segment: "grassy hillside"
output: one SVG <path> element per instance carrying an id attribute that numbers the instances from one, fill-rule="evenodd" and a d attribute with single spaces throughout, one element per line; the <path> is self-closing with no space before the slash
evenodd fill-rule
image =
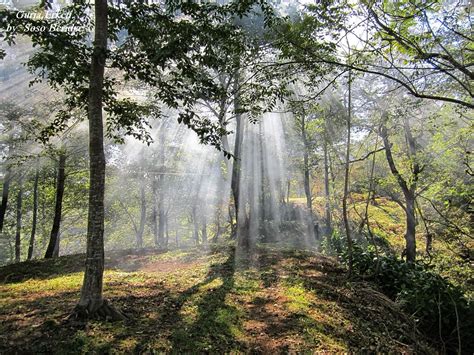
<path id="1" fill-rule="evenodd" d="M 130 254 L 122 252 L 109 254 L 105 279 L 105 295 L 129 317 L 128 321 L 111 323 L 102 322 L 74 323 L 65 319 L 77 300 L 82 280 L 83 255 L 68 256 L 46 261 L 42 260 L 7 266 L 0 269 L 0 354 L 15 350 L 21 352 L 86 353 L 121 352 L 242 352 L 275 353 L 292 351 L 329 351 L 431 352 L 415 331 L 413 321 L 400 311 L 394 303 L 365 283 L 347 281 L 342 270 L 334 260 L 318 254 L 267 247 L 261 248 L 252 260 L 236 260 L 234 250 L 228 246 L 212 251 L 181 251 L 175 252 Z"/>

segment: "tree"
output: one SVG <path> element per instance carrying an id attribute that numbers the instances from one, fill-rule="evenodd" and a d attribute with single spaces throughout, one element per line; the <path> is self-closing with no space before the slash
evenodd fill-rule
<path id="1" fill-rule="evenodd" d="M 3 229 L 6 211 L 7 210 L 8 200 L 10 188 L 11 175 L 11 171 L 8 167 L 7 170 L 4 174 L 3 178 L 2 195 L 2 199 L 0 207 L 0 234 Z"/>
<path id="2" fill-rule="evenodd" d="M 16 201 L 16 223 L 15 246 L 15 262 L 20 262 L 21 256 L 21 236 L 22 224 L 23 190 L 23 184 L 21 176 L 18 183 L 18 189 Z"/>
<path id="3" fill-rule="evenodd" d="M 138 230 L 136 232 L 136 240 L 137 248 L 141 249 L 142 247 L 143 249 L 143 238 L 145 226 L 146 218 L 146 206 L 145 185 L 141 183 L 140 188 L 140 218 Z"/>
<path id="4" fill-rule="evenodd" d="M 11 182 L 14 177 L 18 175 L 13 165 L 24 160 L 23 154 L 18 152 L 18 148 L 29 138 L 30 129 L 28 119 L 28 115 L 26 110 L 12 103 L 2 102 L 0 105 L 0 109 L 2 133 L 2 139 L 0 144 L 2 151 L 2 156 L 4 163 L 3 170 L 2 201 L 0 207 L 0 233 L 3 231 L 5 216 L 7 209 Z"/>
<path id="5" fill-rule="evenodd" d="M 365 1 L 350 8 L 344 0 L 313 5 L 307 5 L 304 12 L 295 19 L 289 19 L 280 26 L 278 43 L 288 63 L 298 63 L 310 69 L 323 65 L 329 65 L 339 70 L 335 77 L 339 77 L 343 71 L 351 69 L 355 72 L 377 75 L 388 79 L 403 88 L 414 97 L 454 103 L 469 108 L 474 108 L 472 101 L 473 94 L 471 85 L 474 75 L 471 69 L 472 57 L 472 40 L 468 18 L 470 7 L 457 6 L 449 2 L 435 1 L 426 2 L 414 1 L 381 2 Z M 349 63 L 335 51 L 328 55 L 328 49 L 333 50 L 345 39 L 358 44 L 353 46 L 353 60 Z M 450 86 L 450 94 L 439 89 Z M 355 25 L 351 19 L 358 19 Z"/>
<path id="6" fill-rule="evenodd" d="M 412 172 L 413 176 L 411 182 L 407 182 L 402 176 L 396 166 L 393 157 L 387 129 L 385 123 L 382 123 L 380 133 L 384 143 L 385 150 L 387 161 L 389 165 L 391 173 L 395 176 L 405 198 L 405 204 L 404 208 L 406 215 L 406 231 L 405 235 L 406 243 L 406 254 L 407 262 L 412 263 L 416 260 L 416 240 L 415 236 L 416 226 L 415 211 L 416 185 L 420 171 L 420 166 L 416 163 L 414 163 Z M 405 120 L 405 131 L 412 155 L 414 152 L 414 142 L 410 132 L 407 120 Z"/>
<path id="7" fill-rule="evenodd" d="M 337 146 L 342 144 L 343 136 L 347 128 L 347 110 L 339 96 L 343 94 L 339 92 L 335 89 L 324 91 L 317 105 L 316 110 L 318 129 L 318 139 L 320 143 L 319 149 L 322 150 L 323 169 L 324 181 L 324 190 L 325 202 L 324 206 L 325 214 L 325 222 L 326 224 L 324 233 L 329 238 L 332 234 L 333 229 L 332 220 L 332 202 L 334 190 L 334 168 L 331 163 L 334 154 L 338 155 Z"/>
<path id="8" fill-rule="evenodd" d="M 55 206 L 53 224 L 51 232 L 50 237 L 49 243 L 45 254 L 45 258 L 50 258 L 59 256 L 59 240 L 60 226 L 62 214 L 62 208 L 65 183 L 66 176 L 65 172 L 66 164 L 66 152 L 63 150 L 61 150 L 58 155 L 57 175 L 56 182 L 56 189 Z"/>
<path id="9" fill-rule="evenodd" d="M 345 154 L 344 177 L 344 191 L 343 195 L 342 204 L 343 212 L 342 210 L 344 226 L 346 234 L 348 249 L 348 256 L 349 276 L 352 272 L 353 262 L 353 245 L 350 225 L 349 224 L 349 220 L 347 204 L 347 200 L 349 196 L 349 181 L 350 159 L 351 134 L 352 124 L 351 118 L 352 116 L 352 94 L 351 90 L 352 80 L 351 71 L 349 71 L 348 80 L 348 89 L 347 112 L 347 131 L 346 150 Z"/>
<path id="10" fill-rule="evenodd" d="M 4 38 L 10 44 L 19 33 L 29 35 L 34 43 L 40 46 L 40 50 L 34 53 L 28 62 L 31 71 L 39 74 L 38 80 L 45 79 L 55 88 L 65 90 L 67 95 L 64 108 L 59 112 L 51 126 L 45 129 L 41 139 L 45 140 L 66 128 L 71 117 L 70 111 L 86 109 L 88 113 L 89 129 L 90 180 L 86 270 L 80 300 L 74 315 L 79 317 L 106 316 L 119 316 L 102 298 L 102 282 L 104 255 L 103 241 L 104 221 L 104 193 L 105 163 L 103 146 L 104 130 L 102 119 L 102 108 L 108 114 L 106 135 L 120 142 L 126 134 L 149 141 L 150 136 L 146 129 L 150 108 L 130 99 L 118 99 L 116 89 L 116 79 L 104 76 L 106 60 L 115 68 L 121 71 L 125 80 L 139 80 L 158 89 L 155 96 L 171 109 L 179 109 L 179 120 L 197 133 L 202 141 L 219 147 L 221 132 L 219 124 L 198 116 L 192 108 L 201 97 L 213 97 L 220 94 L 210 74 L 211 70 L 225 64 L 216 54 L 220 50 L 230 50 L 228 44 L 241 38 L 230 21 L 231 15 L 243 16 L 253 5 L 253 1 L 239 5 L 236 1 L 224 7 L 217 4 L 201 4 L 167 1 L 166 6 L 131 3 L 119 8 L 108 7 L 106 1 L 100 0 L 95 3 L 94 40 L 92 49 L 86 42 L 87 28 L 74 33 L 28 32 L 30 26 L 47 26 L 51 20 L 64 25 L 78 20 L 82 23 L 87 4 L 80 2 L 64 10 L 71 13 L 71 18 L 49 19 L 18 19 L 12 11 L 1 19 L 0 26 L 8 30 Z M 116 40 L 118 31 L 127 30 L 127 37 L 113 50 L 107 50 L 107 37 Z M 113 21 L 108 22 L 109 13 Z"/>
<path id="11" fill-rule="evenodd" d="M 385 66 L 381 72 L 389 76 L 407 89 L 409 93 L 416 97 L 456 103 L 467 107 L 474 108 L 472 101 L 474 94 L 471 83 L 474 78 L 474 73 L 471 68 L 473 58 L 472 51 L 472 35 L 468 19 L 472 10 L 470 6 L 434 0 L 429 2 L 415 1 L 404 1 L 389 3 L 368 2 L 362 7 L 366 12 L 368 22 L 375 30 L 369 43 L 368 50 L 382 58 Z M 447 93 L 447 85 L 452 94 Z M 373 68 L 378 64 L 374 63 Z M 367 54 L 362 51 L 362 55 Z"/>
<path id="12" fill-rule="evenodd" d="M 29 244 L 28 251 L 27 260 L 32 260 L 35 242 L 37 224 L 38 204 L 38 189 L 39 177 L 39 173 L 38 160 L 36 163 L 34 178 L 33 189 L 33 209 L 32 224 Z"/>
<path id="13" fill-rule="evenodd" d="M 104 243 L 103 239 L 104 227 L 104 202 L 105 180 L 105 159 L 103 143 L 103 118 L 102 114 L 103 104 L 103 90 L 107 45 L 108 23 L 108 9 L 107 0 L 96 0 L 94 6 L 95 16 L 94 45 L 92 54 L 89 78 L 88 107 L 89 137 L 90 181 L 87 238 L 86 265 L 83 284 L 79 302 L 75 309 L 76 317 L 87 318 L 96 314 L 107 317 L 122 319 L 122 315 L 107 304 L 102 295 L 104 262 Z"/>
<path id="14" fill-rule="evenodd" d="M 315 138 L 316 133 L 315 130 L 316 125 L 315 116 L 312 110 L 312 104 L 308 105 L 306 96 L 301 93 L 299 88 L 295 88 L 297 96 L 290 104 L 295 119 L 297 134 L 300 141 L 301 139 L 302 161 L 301 167 L 303 178 L 303 184 L 306 200 L 306 204 L 308 223 L 308 234 L 319 240 L 319 226 L 313 208 L 313 195 L 312 191 L 313 183 L 311 176 L 316 164 L 312 161 L 318 159 L 313 155 L 316 147 Z"/>

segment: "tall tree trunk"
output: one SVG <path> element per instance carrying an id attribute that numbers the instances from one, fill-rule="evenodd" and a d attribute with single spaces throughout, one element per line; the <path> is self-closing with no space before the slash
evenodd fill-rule
<path id="1" fill-rule="evenodd" d="M 20 177 L 19 183 L 19 187 L 17 195 L 16 214 L 16 225 L 15 248 L 15 262 L 20 262 L 21 254 L 21 239 L 22 217 L 22 208 L 23 190 L 22 181 Z"/>
<path id="2" fill-rule="evenodd" d="M 404 121 L 404 127 L 405 135 L 408 145 L 408 149 L 410 160 L 412 163 L 411 169 L 412 177 L 410 183 L 408 184 L 408 191 L 404 193 L 406 202 L 406 212 L 407 226 L 405 238 L 406 238 L 406 247 L 407 261 L 414 262 L 416 258 L 416 189 L 419 176 L 421 169 L 416 156 L 416 143 L 411 131 L 408 116 L 405 116 Z"/>
<path id="3" fill-rule="evenodd" d="M 159 211 L 158 215 L 159 219 L 158 228 L 158 243 L 160 247 L 163 247 L 165 243 L 165 237 L 166 217 L 165 210 L 163 204 L 164 200 L 161 196 L 161 192 L 158 194 L 160 195 L 159 202 L 158 211 Z"/>
<path id="4" fill-rule="evenodd" d="M 226 167 L 226 171 L 223 175 L 223 181 L 227 181 L 230 177 L 231 183 L 231 194 L 232 192 L 232 184 L 233 168 L 233 164 L 231 159 L 225 156 L 222 157 L 224 163 Z M 226 114 L 225 110 L 225 106 L 226 100 L 221 101 L 219 120 L 220 125 L 223 130 L 227 129 L 226 128 L 225 121 Z M 232 209 L 230 203 L 228 206 L 228 213 L 229 221 L 231 228 L 231 236 L 233 231 L 235 227 L 234 222 L 234 218 Z M 228 137 L 227 135 L 221 135 L 221 141 L 222 147 L 225 152 L 230 152 Z M 220 206 L 227 196 L 224 193 L 220 195 Z M 220 184 L 225 187 L 225 182 Z"/>
<path id="5" fill-rule="evenodd" d="M 312 219 L 312 198 L 310 182 L 309 154 L 309 146 L 307 138 L 306 129 L 306 125 L 304 112 L 301 118 L 301 136 L 303 144 L 303 165 L 304 187 L 306 199 L 306 203 L 308 211 Z"/>
<path id="6" fill-rule="evenodd" d="M 351 82 L 352 78 L 351 75 L 351 71 L 349 71 L 348 82 L 348 102 L 347 125 L 347 139 L 346 143 L 345 166 L 344 191 L 342 204 L 343 210 L 343 218 L 346 235 L 347 239 L 348 249 L 348 258 L 349 276 L 352 273 L 353 255 L 352 237 L 349 222 L 347 203 L 348 196 L 349 192 L 349 182 L 350 154 L 351 132 Z"/>
<path id="7" fill-rule="evenodd" d="M 243 124 L 242 115 L 239 111 L 241 110 L 239 88 L 241 80 L 240 75 L 240 70 L 237 70 L 235 77 L 233 89 L 234 89 L 234 109 L 236 120 L 236 132 L 234 148 L 234 156 L 232 170 L 231 186 L 233 198 L 234 199 L 235 215 L 237 224 L 238 226 L 239 212 L 239 204 L 240 182 L 240 177 L 241 153 L 243 138 L 243 130 L 244 126 Z"/>
<path id="8" fill-rule="evenodd" d="M 178 219 L 176 216 L 175 221 L 175 240 L 176 248 L 179 248 L 179 228 Z"/>
<path id="9" fill-rule="evenodd" d="M 31 260 L 32 259 L 34 247 L 36 231 L 37 223 L 38 201 L 38 191 L 39 171 L 37 167 L 36 169 L 33 190 L 33 208 L 32 225 L 30 238 L 28 252 L 27 260 Z"/>
<path id="10" fill-rule="evenodd" d="M 208 240 L 207 233 L 207 220 L 205 216 L 204 216 L 202 221 L 201 236 L 202 241 L 203 245 L 206 245 L 207 243 L 207 238 Z"/>
<path id="11" fill-rule="evenodd" d="M 263 141 L 264 141 L 263 124 L 261 120 L 259 123 L 259 135 L 258 139 L 259 143 L 260 157 L 259 161 L 260 169 L 260 201 L 261 207 L 260 214 L 263 225 L 266 219 L 267 219 L 265 205 L 266 205 L 265 198 L 265 160 L 264 155 L 265 153 Z"/>
<path id="12" fill-rule="evenodd" d="M 286 198 L 286 202 L 288 205 L 290 201 L 291 185 L 291 180 L 292 179 L 288 178 L 287 183 L 287 189 Z"/>
<path id="13" fill-rule="evenodd" d="M 415 236 L 416 230 L 415 207 L 415 192 L 417 176 L 419 172 L 419 168 L 417 164 L 415 164 L 414 173 L 416 173 L 412 180 L 414 181 L 409 185 L 399 172 L 395 164 L 388 135 L 388 131 L 383 121 L 380 131 L 384 144 L 386 158 L 392 174 L 396 179 L 405 197 L 406 231 L 405 235 L 406 245 L 405 253 L 407 262 L 411 263 L 415 262 L 416 256 L 416 241 Z M 384 116 L 384 122 L 386 119 Z"/>
<path id="14" fill-rule="evenodd" d="M 9 168 L 6 172 L 3 183 L 2 196 L 2 201 L 0 207 L 0 233 L 2 232 L 4 224 L 4 220 L 6 212 L 8 201 L 10 183 L 11 177 L 11 172 Z"/>
<path id="15" fill-rule="evenodd" d="M 213 243 L 217 243 L 219 239 L 221 232 L 221 225 L 220 221 L 221 213 L 220 211 L 222 211 L 220 209 L 217 213 L 216 220 L 216 232 L 214 237 L 212 240 Z"/>
<path id="16" fill-rule="evenodd" d="M 310 146 L 307 138 L 306 121 L 305 113 L 303 111 L 301 118 L 301 136 L 303 144 L 303 166 L 304 188 L 305 192 L 307 209 L 309 218 L 308 222 L 309 224 L 310 235 L 313 234 L 315 238 L 318 242 L 319 238 L 319 233 L 318 226 L 313 215 L 312 200 L 311 184 L 310 177 L 309 154 Z"/>
<path id="17" fill-rule="evenodd" d="M 160 173 L 158 177 L 158 240 L 159 247 L 163 247 L 165 242 L 165 227 L 166 221 L 164 201 L 165 199 L 164 193 L 165 173 L 166 169 L 165 164 L 165 156 L 166 130 L 163 124 L 160 129 L 160 149 L 159 153 L 160 165 Z"/>
<path id="18" fill-rule="evenodd" d="M 326 224 L 325 233 L 327 237 L 331 236 L 332 232 L 332 220 L 331 216 L 330 195 L 329 170 L 328 151 L 327 143 L 327 139 L 324 139 L 323 150 L 324 148 L 324 176 L 325 198 L 325 214 Z"/>
<path id="19" fill-rule="evenodd" d="M 146 219 L 146 202 L 145 189 L 145 185 L 141 183 L 140 190 L 140 219 L 139 226 L 138 230 L 136 234 L 136 238 L 137 248 L 141 249 L 142 247 L 143 249 L 143 237 Z"/>
<path id="20" fill-rule="evenodd" d="M 88 111 L 89 127 L 90 186 L 89 193 L 89 203 L 87 237 L 87 248 L 85 274 L 79 302 L 73 315 L 80 318 L 87 318 L 96 315 L 106 318 L 123 318 L 123 316 L 107 304 L 102 296 L 104 263 L 104 203 L 105 181 L 105 160 L 103 140 L 102 94 L 107 45 L 108 8 L 107 0 L 95 0 L 94 6 L 95 10 L 95 22 L 94 45 L 92 54 L 89 84 Z"/>
<path id="21" fill-rule="evenodd" d="M 416 260 L 416 229 L 415 206 L 415 194 L 411 191 L 407 191 L 409 192 L 405 195 L 406 205 L 406 231 L 405 235 L 406 245 L 406 254 L 407 262 L 412 263 Z"/>
<path id="22" fill-rule="evenodd" d="M 66 156 L 65 152 L 61 152 L 59 156 L 57 173 L 56 186 L 56 191 L 55 210 L 52 229 L 51 231 L 49 243 L 46 251 L 45 258 L 51 258 L 59 255 L 59 236 L 60 226 L 62 214 L 62 203 L 64 191 L 65 183 L 65 170 Z"/>
<path id="23" fill-rule="evenodd" d="M 158 222 L 157 195 L 157 189 L 158 189 L 157 185 L 158 183 L 156 179 L 156 176 L 153 177 L 152 186 L 152 198 L 153 202 L 152 209 L 152 230 L 154 239 L 155 247 L 159 247 L 158 230 Z"/>
<path id="24" fill-rule="evenodd" d="M 41 221 L 40 225 L 41 231 L 41 248 L 43 251 L 46 247 L 48 230 L 47 232 L 47 224 L 46 203 L 46 194 L 44 193 L 44 189 L 41 189 L 40 193 L 41 197 L 40 199 L 41 201 Z M 45 175 L 43 175 L 43 180 L 45 177 Z"/>
<path id="25" fill-rule="evenodd" d="M 193 229 L 193 237 L 195 241 L 195 246 L 199 245 L 199 225 L 197 217 L 197 211 L 196 206 L 193 206 L 192 211 Z"/>
<path id="26" fill-rule="evenodd" d="M 167 250 L 169 243 L 169 217 L 167 212 L 165 215 L 165 241 L 164 246 Z"/>

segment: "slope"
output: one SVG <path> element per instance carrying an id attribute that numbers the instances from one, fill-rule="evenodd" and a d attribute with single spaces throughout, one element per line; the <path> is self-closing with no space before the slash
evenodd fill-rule
<path id="1" fill-rule="evenodd" d="M 430 352 L 429 348 L 416 331 L 414 322 L 399 310 L 395 304 L 367 283 L 349 282 L 337 261 L 315 253 L 267 246 L 260 247 L 252 259 L 236 259 L 234 248 L 227 246 L 213 247 L 209 250 L 193 250 L 166 252 L 151 251 L 109 253 L 105 278 L 105 295 L 129 317 L 128 321 L 111 323 L 91 322 L 84 324 L 64 320 L 78 298 L 83 274 L 81 270 L 84 256 L 80 255 L 67 256 L 47 261 L 41 260 L 6 266 L 0 269 L 0 353 L 11 351 L 42 353 L 91 353 L 217 352 L 285 353 L 298 351 L 353 352 L 369 351 L 384 352 Z"/>

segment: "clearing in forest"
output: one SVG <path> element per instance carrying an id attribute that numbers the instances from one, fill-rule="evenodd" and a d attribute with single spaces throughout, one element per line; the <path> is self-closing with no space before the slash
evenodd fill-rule
<path id="1" fill-rule="evenodd" d="M 315 253 L 267 246 L 258 248 L 257 253 L 251 260 L 236 260 L 233 248 L 224 246 L 207 251 L 190 250 L 161 253 L 148 252 L 139 254 L 110 253 L 105 274 L 105 295 L 130 318 L 123 322 L 104 322 L 74 323 L 65 319 L 77 301 L 83 276 L 83 255 L 66 256 L 50 260 L 41 260 L 7 266 L 0 269 L 0 319 L 0 354 L 12 351 L 36 353 L 177 352 L 241 352 L 274 353 L 305 351 L 339 351 L 424 352 L 429 350 L 414 330 L 413 323 L 397 306 L 367 283 L 349 282 L 335 260 Z"/>

